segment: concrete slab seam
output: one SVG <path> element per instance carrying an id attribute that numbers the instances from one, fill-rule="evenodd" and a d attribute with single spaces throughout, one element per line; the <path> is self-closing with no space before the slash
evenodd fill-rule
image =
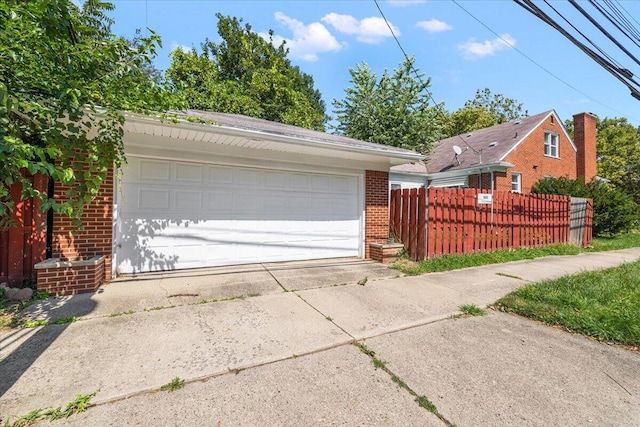
<path id="1" fill-rule="evenodd" d="M 414 329 L 420 327 L 425 326 L 447 320 L 456 320 L 453 318 L 461 313 L 459 310 L 458 312 L 440 315 L 441 316 L 435 316 L 424 322 L 410 324 L 401 326 L 381 332 L 375 334 L 367 335 L 360 337 L 354 337 L 354 340 L 358 341 L 380 337 L 403 331 Z M 336 326 L 341 327 L 337 323 Z"/>
<path id="2" fill-rule="evenodd" d="M 344 333 L 349 336 L 352 340 L 356 341 L 356 338 L 343 328 L 339 325 L 329 316 L 320 311 L 319 309 L 314 306 L 305 299 L 298 293 L 294 291 L 295 295 L 311 308 L 315 311 L 321 315 L 328 321 L 335 325 L 338 328 Z"/>
<path id="3" fill-rule="evenodd" d="M 266 271 L 283 290 L 284 292 L 288 292 L 288 291 L 273 274 L 264 264 L 260 264 L 262 268 Z"/>
<path id="4" fill-rule="evenodd" d="M 190 384 L 197 383 L 203 383 L 215 378 L 218 378 L 227 375 L 236 375 L 243 371 L 271 365 L 277 363 L 300 358 L 331 350 L 348 345 L 353 345 L 357 341 L 354 339 L 349 339 L 344 341 L 299 354 L 293 354 L 287 357 L 276 358 L 269 361 L 245 365 L 235 368 L 230 368 L 198 377 L 188 379 L 184 379 L 183 387 Z M 88 406 L 95 407 L 108 405 L 135 397 L 153 394 L 161 392 L 161 386 L 158 387 L 148 388 L 125 394 L 120 396 L 98 401 Z"/>
<path id="5" fill-rule="evenodd" d="M 363 354 L 370 358 L 376 369 L 380 369 L 390 376 L 391 380 L 400 388 L 406 390 L 411 396 L 415 398 L 415 402 L 422 408 L 430 412 L 437 417 L 448 427 L 456 426 L 441 414 L 433 402 L 427 397 L 418 395 L 406 382 L 387 367 L 385 362 L 377 358 L 375 351 L 367 347 L 364 343 L 354 342 L 353 345 L 357 347 Z"/>

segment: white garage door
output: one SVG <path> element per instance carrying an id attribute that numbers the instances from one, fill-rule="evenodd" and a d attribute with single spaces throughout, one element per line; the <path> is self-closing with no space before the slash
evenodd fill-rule
<path id="1" fill-rule="evenodd" d="M 129 156 L 128 165 L 123 174 L 117 209 L 116 266 L 119 273 L 128 273 L 238 264 L 353 256 L 358 256 L 360 227 L 358 178 L 354 176 L 332 175 L 147 159 Z"/>

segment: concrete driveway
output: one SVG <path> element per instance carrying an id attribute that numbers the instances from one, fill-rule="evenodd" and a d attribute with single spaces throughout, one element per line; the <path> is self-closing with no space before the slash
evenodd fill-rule
<path id="1" fill-rule="evenodd" d="M 597 342 L 507 314 L 492 312 L 482 317 L 452 319 L 461 304 L 486 305 L 535 276 L 535 280 L 634 261 L 640 257 L 640 249 L 542 259 L 419 276 L 370 280 L 362 285 L 331 280 L 328 286 L 291 291 L 273 289 L 256 296 L 214 302 L 206 300 L 154 306 L 158 298 L 179 298 L 167 283 L 146 287 L 157 291 L 131 295 L 128 306 L 109 285 L 102 294 L 45 303 L 31 309 L 30 316 L 55 317 L 61 312 L 81 314 L 87 321 L 0 333 L 0 414 L 14 417 L 37 408 L 64 405 L 80 394 L 97 393 L 89 411 L 55 423 L 70 425 L 325 425 L 472 426 L 551 425 L 638 426 L 640 421 L 640 354 Z M 158 390 L 176 376 L 187 381 L 182 389 L 171 393 Z M 424 396 L 436 406 L 439 417 L 417 404 L 416 396 Z M 114 307 L 140 307 L 145 299 L 152 302 L 144 308 L 110 311 Z M 142 292 L 145 282 L 129 282 Z M 358 345 L 365 344 L 366 355 Z"/>

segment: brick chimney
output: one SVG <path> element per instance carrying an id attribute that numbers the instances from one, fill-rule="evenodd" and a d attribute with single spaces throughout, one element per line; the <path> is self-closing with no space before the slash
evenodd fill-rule
<path id="1" fill-rule="evenodd" d="M 596 158 L 596 125 L 597 117 L 590 113 L 580 113 L 573 116 L 574 122 L 574 142 L 577 148 L 576 167 L 576 173 L 577 177 L 583 177 L 586 183 L 590 182 L 596 175 L 597 171 Z"/>

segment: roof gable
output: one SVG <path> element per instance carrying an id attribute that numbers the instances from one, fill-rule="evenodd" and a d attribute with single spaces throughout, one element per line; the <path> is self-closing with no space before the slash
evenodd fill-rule
<path id="1" fill-rule="evenodd" d="M 431 174 L 435 173 L 473 168 L 480 166 L 500 163 L 537 128 L 551 115 L 554 115 L 555 119 L 559 124 L 560 128 L 570 142 L 573 148 L 577 151 L 575 145 L 569 136 L 564 126 L 553 109 L 545 112 L 460 135 L 438 141 L 434 146 L 426 161 L 427 172 Z M 462 154 L 456 155 L 454 149 L 457 145 Z"/>

